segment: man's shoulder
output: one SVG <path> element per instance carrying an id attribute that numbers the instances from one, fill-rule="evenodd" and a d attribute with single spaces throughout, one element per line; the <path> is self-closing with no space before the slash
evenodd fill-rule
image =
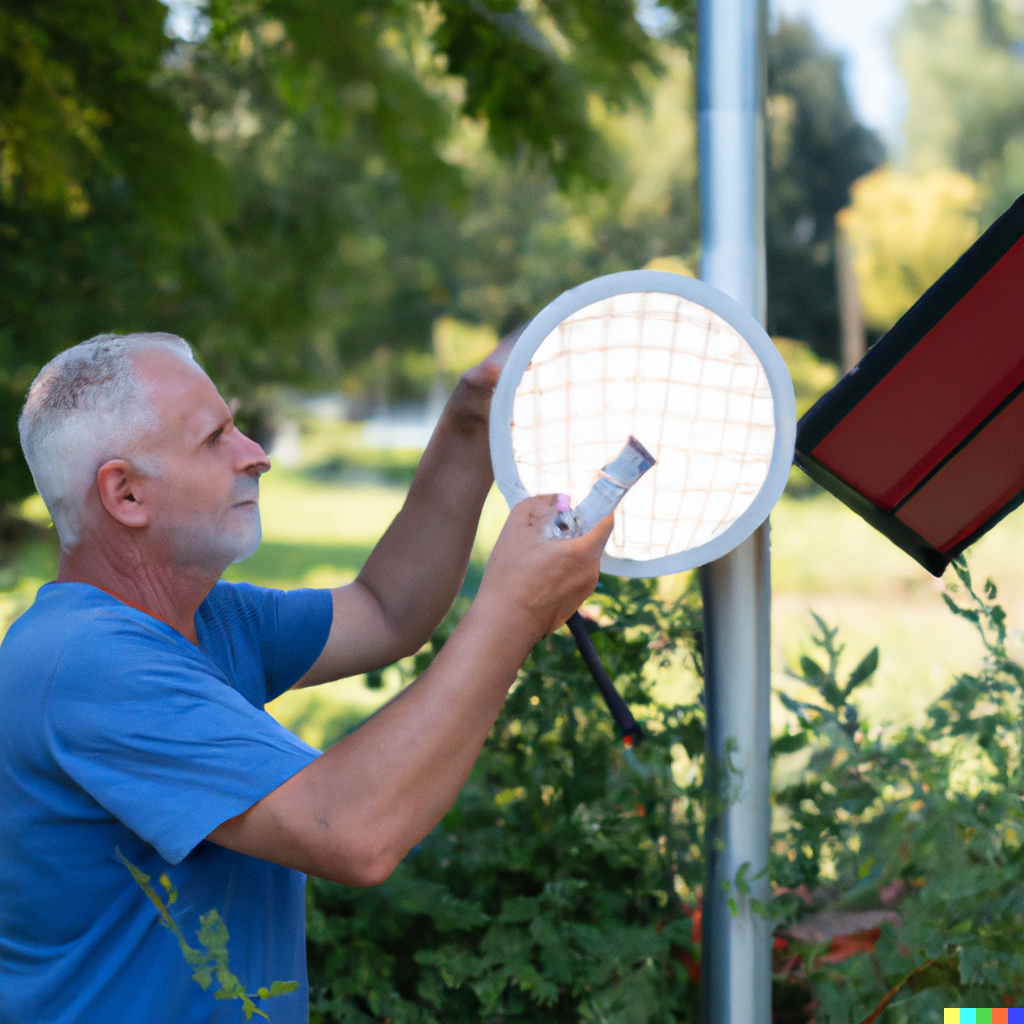
<path id="1" fill-rule="evenodd" d="M 61 582 L 44 584 L 39 590 L 33 603 L 11 626 L 4 640 L 4 648 L 27 641 L 38 644 L 43 640 L 48 649 L 71 642 L 78 644 L 103 638 L 114 634 L 135 635 L 156 640 L 169 640 L 176 634 L 171 628 L 140 609 L 133 608 L 97 587 L 85 583 Z"/>
<path id="2" fill-rule="evenodd" d="M 285 590 L 262 588 L 251 584 L 219 582 L 213 589 L 196 616 L 196 627 L 201 647 L 220 663 L 231 668 L 225 669 L 249 699 L 261 706 L 297 681 L 313 664 L 326 643 L 333 618 L 333 598 L 330 590 L 304 588 Z M 247 686 L 243 681 L 255 668 L 260 682 Z"/>
<path id="3" fill-rule="evenodd" d="M 96 587 L 78 583 L 44 584 L 29 609 L 12 624 L 0 648 L 0 696 L 7 684 L 23 690 L 32 688 L 32 679 L 51 689 L 61 679 L 76 689 L 102 684 L 113 676 L 136 676 L 149 660 L 160 660 L 169 655 L 190 661 L 190 643 L 169 626 L 145 612 L 127 605 Z"/>
<path id="4" fill-rule="evenodd" d="M 299 588 L 286 590 L 264 587 L 244 582 L 230 582 L 222 580 L 217 582 L 199 609 L 198 616 L 209 624 L 215 621 L 226 627 L 243 625 L 257 631 L 277 628 L 279 615 L 289 620 L 292 616 L 322 615 L 332 603 L 331 591 L 322 589 Z"/>
<path id="5" fill-rule="evenodd" d="M 286 592 L 272 589 L 245 582 L 233 582 L 221 579 L 213 587 L 200 607 L 211 610 L 218 614 L 237 609 L 262 608 L 269 602 L 273 602 L 277 596 Z"/>

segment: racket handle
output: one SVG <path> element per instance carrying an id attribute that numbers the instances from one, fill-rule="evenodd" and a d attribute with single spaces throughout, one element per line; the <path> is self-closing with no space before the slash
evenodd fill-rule
<path id="1" fill-rule="evenodd" d="M 601 661 L 588 632 L 583 618 L 577 610 L 570 618 L 567 623 L 582 657 L 597 685 L 607 706 L 623 736 L 623 742 L 629 748 L 643 740 L 643 733 L 626 703 L 616 689 Z"/>

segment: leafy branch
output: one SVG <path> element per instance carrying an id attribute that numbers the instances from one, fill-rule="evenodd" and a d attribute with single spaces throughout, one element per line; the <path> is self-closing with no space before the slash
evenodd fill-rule
<path id="1" fill-rule="evenodd" d="M 193 970 L 193 979 L 205 991 L 209 990 L 215 979 L 218 985 L 213 998 L 220 1000 L 239 1000 L 247 1022 L 256 1014 L 269 1020 L 268 1014 L 255 1005 L 254 998 L 265 999 L 294 992 L 300 987 L 297 981 L 274 981 L 269 988 L 261 986 L 254 995 L 247 993 L 237 976 L 229 969 L 227 945 L 229 937 L 227 927 L 215 908 L 200 917 L 201 928 L 197 934 L 202 950 L 191 947 L 168 908 L 178 900 L 178 893 L 165 872 L 157 879 L 166 893 L 166 903 L 153 886 L 151 877 L 125 858 L 116 846 L 114 852 L 131 874 L 134 880 L 157 909 L 161 924 L 174 935 L 187 962 Z"/>

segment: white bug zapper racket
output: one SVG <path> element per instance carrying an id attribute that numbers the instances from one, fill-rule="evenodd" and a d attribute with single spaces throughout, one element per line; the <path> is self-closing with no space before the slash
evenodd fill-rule
<path id="1" fill-rule="evenodd" d="M 601 561 L 603 571 L 626 577 L 653 577 L 690 569 L 721 557 L 745 540 L 766 518 L 784 490 L 793 456 L 796 422 L 794 391 L 785 363 L 761 326 L 727 295 L 695 279 L 657 271 L 633 271 L 603 276 L 566 292 L 540 312 L 521 333 L 499 379 L 491 406 L 490 447 L 496 482 L 511 507 L 530 494 L 566 493 L 576 513 L 600 505 L 598 480 L 620 484 L 613 531 Z M 639 728 L 602 668 L 578 612 L 568 624 L 628 743 L 640 737 Z M 614 478 L 631 437 L 651 462 L 634 474 L 635 483 Z M 563 533 L 595 524 L 596 520 L 563 518 Z"/>

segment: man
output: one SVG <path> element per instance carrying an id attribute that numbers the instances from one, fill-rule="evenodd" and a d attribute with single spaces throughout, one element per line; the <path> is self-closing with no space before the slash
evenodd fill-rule
<path id="1" fill-rule="evenodd" d="M 330 591 L 277 591 L 218 582 L 225 567 L 251 554 L 259 544 L 258 478 L 271 467 L 265 453 L 234 426 L 230 410 L 182 340 L 170 334 L 102 335 L 62 353 L 43 369 L 29 391 L 20 425 L 23 449 L 61 539 L 60 575 L 11 628 L 0 650 L 0 808 L 0 1024 L 238 1021 L 243 997 L 277 1023 L 307 1021 L 303 871 L 351 885 L 378 884 L 448 810 L 465 778 L 531 645 L 563 622 L 593 590 L 611 519 L 585 537 L 563 542 L 545 537 L 556 496 L 531 498 L 514 508 L 489 560 L 477 598 L 427 673 L 352 734 L 320 756 L 273 721 L 262 705 L 284 690 L 362 673 L 413 653 L 426 641 L 459 590 L 491 475 L 487 438 L 488 408 L 502 353 L 467 374 L 454 391 L 417 471 L 406 502 L 353 584 Z M 222 921 L 229 936 L 220 974 L 213 953 L 223 942 Z M 272 982 L 299 982 L 271 994 Z"/>

